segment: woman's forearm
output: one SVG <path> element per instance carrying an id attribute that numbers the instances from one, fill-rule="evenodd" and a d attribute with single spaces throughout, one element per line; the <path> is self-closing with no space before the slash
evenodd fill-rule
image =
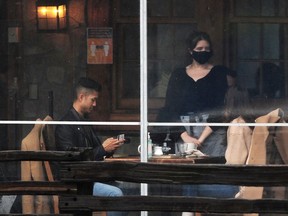
<path id="1" fill-rule="evenodd" d="M 192 143 L 194 143 L 198 145 L 198 146 L 202 144 L 205 140 L 206 138 L 210 136 L 210 134 L 214 131 L 208 126 L 206 126 L 198 139 L 193 137 L 189 135 L 186 131 L 181 134 L 181 139 L 182 137 L 183 142 Z"/>
<path id="2" fill-rule="evenodd" d="M 198 145 L 200 144 L 197 138 L 195 138 L 191 136 L 185 131 L 185 133 L 184 131 L 181 135 L 181 140 L 182 138 L 183 142 L 188 143 L 193 143 L 197 145 Z"/>
<path id="3" fill-rule="evenodd" d="M 204 142 L 207 137 L 211 135 L 210 134 L 214 131 L 208 126 L 206 126 L 198 139 L 200 145 Z"/>

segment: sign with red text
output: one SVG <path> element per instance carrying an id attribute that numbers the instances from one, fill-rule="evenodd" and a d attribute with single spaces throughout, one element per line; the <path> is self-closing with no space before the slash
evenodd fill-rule
<path id="1" fill-rule="evenodd" d="M 100 27 L 98 28 L 87 28 L 87 64 L 113 64 L 113 38 L 112 40 L 113 34 L 113 29 L 109 27 Z"/>

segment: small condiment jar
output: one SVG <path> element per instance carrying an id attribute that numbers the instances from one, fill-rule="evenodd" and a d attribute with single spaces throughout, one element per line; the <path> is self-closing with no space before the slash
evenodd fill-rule
<path id="1" fill-rule="evenodd" d="M 154 154 L 155 156 L 159 156 L 163 155 L 162 147 L 160 146 L 155 146 L 154 149 Z"/>

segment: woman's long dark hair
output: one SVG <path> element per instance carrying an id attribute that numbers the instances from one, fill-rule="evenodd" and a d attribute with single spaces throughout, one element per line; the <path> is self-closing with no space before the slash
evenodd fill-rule
<path id="1" fill-rule="evenodd" d="M 198 42 L 202 40 L 204 40 L 208 42 L 210 46 L 210 49 L 213 56 L 213 50 L 212 43 L 210 37 L 207 33 L 203 32 L 201 32 L 195 31 L 190 34 L 189 35 L 186 40 L 187 48 L 188 46 L 188 51 L 185 60 L 185 65 L 187 65 L 191 64 L 191 56 L 190 51 L 191 51 L 196 47 Z"/>
<path id="2" fill-rule="evenodd" d="M 213 53 L 213 49 L 211 40 L 209 35 L 205 32 L 196 32 L 196 31 L 192 33 L 188 36 L 187 41 L 188 48 L 191 50 L 193 50 L 196 46 L 199 41 L 204 40 L 208 42 L 209 43 L 211 52 Z"/>

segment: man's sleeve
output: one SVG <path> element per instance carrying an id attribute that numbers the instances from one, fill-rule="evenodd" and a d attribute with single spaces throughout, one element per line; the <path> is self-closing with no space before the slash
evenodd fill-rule
<path id="1" fill-rule="evenodd" d="M 55 130 L 55 138 L 56 146 L 57 150 L 62 151 L 68 151 L 72 149 L 77 146 L 75 144 L 73 141 L 78 142 L 76 141 L 74 136 L 73 129 L 70 125 L 57 125 L 56 129 Z"/>
<path id="2" fill-rule="evenodd" d="M 97 161 L 99 161 L 103 160 L 104 156 L 105 156 L 109 157 L 113 155 L 113 152 L 111 153 L 106 152 L 103 146 L 102 147 L 102 143 L 98 136 L 96 134 L 94 130 L 92 134 L 93 144 L 93 151 L 94 157 L 93 159 Z"/>

